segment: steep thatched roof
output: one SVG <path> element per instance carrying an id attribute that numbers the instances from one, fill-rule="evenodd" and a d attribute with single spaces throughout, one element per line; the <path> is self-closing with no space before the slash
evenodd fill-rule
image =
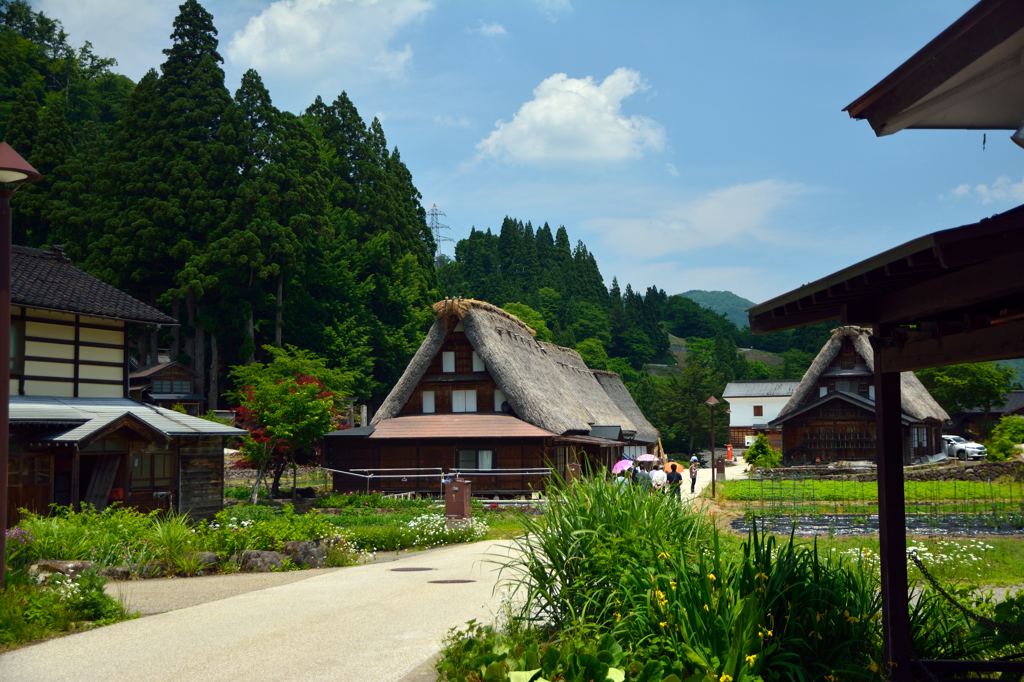
<path id="1" fill-rule="evenodd" d="M 817 396 L 812 394 L 819 378 L 837 356 L 842 346 L 843 339 L 850 339 L 856 352 L 866 361 L 868 369 L 874 373 L 873 352 L 869 341 L 870 331 L 859 327 L 845 326 L 833 330 L 830 339 L 822 348 L 803 377 L 790 399 L 780 412 L 777 419 L 796 409 Z M 921 421 L 928 419 L 948 420 L 949 416 L 934 399 L 913 372 L 902 372 L 901 377 L 901 406 L 904 413 Z"/>
<path id="2" fill-rule="evenodd" d="M 623 414 L 631 420 L 637 429 L 634 440 L 646 443 L 656 443 L 660 435 L 656 428 L 648 421 L 634 400 L 618 374 L 604 371 L 594 371 L 595 376 L 605 391 Z"/>
<path id="3" fill-rule="evenodd" d="M 555 434 L 571 432 L 588 433 L 592 425 L 618 425 L 626 432 L 636 432 L 639 426 L 620 407 L 620 401 L 610 396 L 576 351 L 536 340 L 534 332 L 516 317 L 488 303 L 472 300 L 446 300 L 433 305 L 438 318 L 403 375 L 377 413 L 372 423 L 398 416 L 441 347 L 447 334 L 461 321 L 467 338 L 519 418 Z"/>

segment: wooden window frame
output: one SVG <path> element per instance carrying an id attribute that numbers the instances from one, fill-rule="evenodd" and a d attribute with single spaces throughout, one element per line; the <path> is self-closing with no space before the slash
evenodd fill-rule
<path id="1" fill-rule="evenodd" d="M 753 405 L 753 417 L 764 417 L 763 410 L 763 405 Z"/>
<path id="2" fill-rule="evenodd" d="M 177 463 L 177 453 L 172 450 L 159 452 L 145 452 L 134 454 L 130 454 L 131 490 L 151 490 L 174 487 L 176 477 L 174 473 Z M 156 457 L 169 458 L 170 475 L 167 483 L 156 484 Z M 149 458 L 149 474 L 148 481 L 142 482 L 136 475 L 136 461 L 142 458 Z"/>
<path id="3" fill-rule="evenodd" d="M 436 413 L 436 396 L 435 391 L 431 390 L 422 392 L 422 398 L 421 402 L 423 414 L 432 414 Z M 427 408 L 427 397 L 429 394 L 429 411 Z"/>

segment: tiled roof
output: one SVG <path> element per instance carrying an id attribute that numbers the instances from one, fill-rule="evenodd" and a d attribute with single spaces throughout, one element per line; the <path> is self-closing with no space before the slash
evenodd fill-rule
<path id="1" fill-rule="evenodd" d="M 761 380 L 747 381 L 735 381 L 728 383 L 723 393 L 723 398 L 750 397 L 790 397 L 800 382 L 796 380 Z"/>
<path id="2" fill-rule="evenodd" d="M 500 414 L 458 413 L 449 414 L 408 415 L 380 421 L 375 426 L 371 439 L 479 438 L 532 438 L 553 437 L 554 434 L 514 417 Z"/>
<path id="3" fill-rule="evenodd" d="M 147 365 L 135 371 L 130 374 L 130 379 L 140 379 L 149 377 L 159 372 L 176 366 L 198 377 L 198 373 L 181 363 L 174 361 L 170 361 L 154 365 Z"/>
<path id="4" fill-rule="evenodd" d="M 82 441 L 105 426 L 127 415 L 139 420 L 166 437 L 183 436 L 221 436 L 244 435 L 244 430 L 124 398 L 66 398 L 23 396 L 10 396 L 10 420 L 12 424 L 78 424 L 68 430 L 52 434 L 41 440 L 72 443 Z"/>
<path id="5" fill-rule="evenodd" d="M 47 251 L 19 246 L 12 246 L 11 304 L 82 314 L 134 322 L 142 322 L 172 325 L 178 322 L 167 315 L 75 267 L 59 249 Z"/>

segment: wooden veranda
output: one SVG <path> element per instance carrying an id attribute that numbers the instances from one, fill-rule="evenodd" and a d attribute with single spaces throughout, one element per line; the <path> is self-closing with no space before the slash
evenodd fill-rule
<path id="1" fill-rule="evenodd" d="M 884 654 L 893 665 L 890 680 L 939 679 L 948 682 L 968 672 L 1024 672 L 1024 661 L 951 661 L 917 660 L 910 633 L 905 506 L 904 502 L 900 372 L 954 364 L 1024 357 L 1024 273 L 1019 267 L 1024 254 L 1024 205 L 981 222 L 923 236 L 748 310 L 751 330 L 759 335 L 839 318 L 843 324 L 873 328 L 874 375 Z"/>

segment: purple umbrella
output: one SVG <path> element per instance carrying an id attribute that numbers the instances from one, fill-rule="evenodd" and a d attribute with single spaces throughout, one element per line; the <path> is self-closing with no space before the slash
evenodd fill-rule
<path id="1" fill-rule="evenodd" d="M 612 473 L 618 473 L 630 467 L 633 461 L 627 460 L 621 460 L 616 462 L 612 468 Z"/>

